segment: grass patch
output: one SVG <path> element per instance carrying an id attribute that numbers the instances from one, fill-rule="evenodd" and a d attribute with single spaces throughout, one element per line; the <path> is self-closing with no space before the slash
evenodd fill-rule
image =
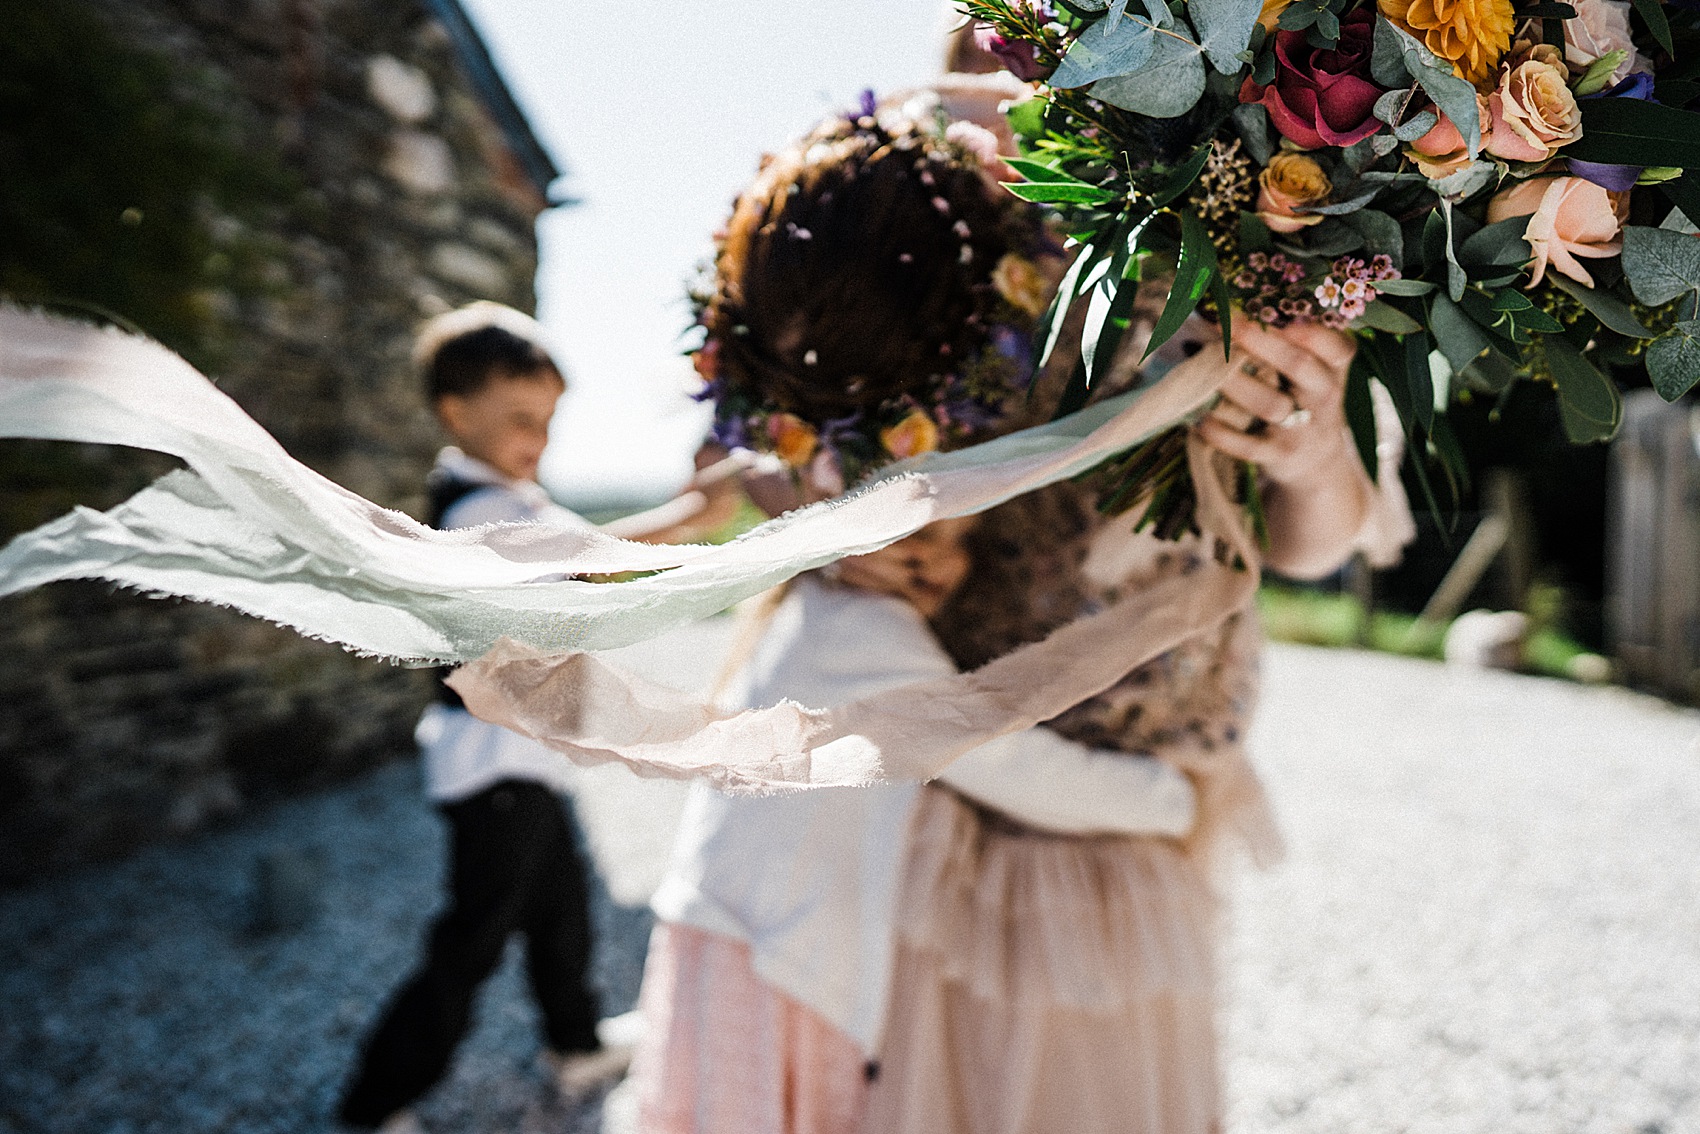
<path id="1" fill-rule="evenodd" d="M 1451 624 L 1423 624 L 1413 615 L 1382 611 L 1367 614 L 1354 596 L 1268 584 L 1260 589 L 1257 602 L 1267 636 L 1273 640 L 1325 647 L 1365 648 L 1405 656 L 1441 660 L 1445 635 Z M 1583 646 L 1552 625 L 1537 625 L 1525 646 L 1523 671 L 1546 676 L 1576 678 L 1578 659 L 1595 657 Z"/>

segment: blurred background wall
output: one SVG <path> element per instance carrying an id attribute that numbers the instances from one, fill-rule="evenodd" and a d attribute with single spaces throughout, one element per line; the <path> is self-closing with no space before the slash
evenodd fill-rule
<path id="1" fill-rule="evenodd" d="M 480 297 L 531 310 L 537 259 L 535 223 L 558 176 L 456 0 L 10 0 L 0 51 L 0 296 L 135 328 L 165 342 L 210 375 L 299 459 L 372 500 L 416 513 L 439 436 L 406 363 L 411 333 L 422 317 Z M 0 601 L 0 882 L 14 882 L 199 827 L 280 795 L 318 786 L 404 753 L 431 680 L 219 609 L 119 594 L 100 584 L 61 584 Z M 0 441 L 0 541 L 79 505 L 110 507 L 170 466 L 164 458 L 115 448 Z"/>

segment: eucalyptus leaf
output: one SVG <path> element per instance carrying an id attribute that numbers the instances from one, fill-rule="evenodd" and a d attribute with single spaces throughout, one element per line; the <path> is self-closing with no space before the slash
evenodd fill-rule
<path id="1" fill-rule="evenodd" d="M 1653 341 L 1646 353 L 1647 368 L 1655 390 L 1667 401 L 1673 401 L 1687 392 L 1700 382 L 1700 320 L 1685 320 L 1675 324 L 1671 331 Z"/>
<path id="2" fill-rule="evenodd" d="M 1473 154 L 1481 149 L 1481 134 L 1476 90 L 1474 86 L 1456 75 L 1449 64 L 1442 63 L 1419 41 L 1378 14 L 1376 18 L 1376 34 L 1379 41 L 1384 25 L 1396 37 L 1403 56 L 1404 68 L 1448 117 L 1463 137 L 1468 150 Z"/>
<path id="3" fill-rule="evenodd" d="M 1396 33 L 1397 29 L 1383 17 L 1378 17 L 1375 23 L 1372 42 L 1371 74 L 1376 83 L 1390 90 L 1409 87 L 1416 76 L 1407 69 L 1403 47 Z"/>
<path id="4" fill-rule="evenodd" d="M 1302 244 L 1295 247 L 1295 251 L 1313 256 L 1331 258 L 1362 248 L 1365 242 L 1364 234 L 1354 226 L 1341 219 L 1332 217 L 1326 219 L 1320 224 L 1305 230 L 1295 237 L 1302 237 Z"/>
<path id="5" fill-rule="evenodd" d="M 1571 442 L 1582 444 L 1609 440 L 1616 432 L 1622 416 L 1621 397 L 1615 384 L 1565 338 L 1556 334 L 1542 339 L 1548 365 L 1559 393 L 1561 422 Z"/>
<path id="6" fill-rule="evenodd" d="M 1165 0 L 1143 0 L 1144 5 L 1153 23 L 1158 27 L 1167 29 L 1175 26 L 1175 21 L 1172 13 Z"/>
<path id="7" fill-rule="evenodd" d="M 1661 306 L 1691 291 L 1700 290 L 1700 239 L 1666 229 L 1641 226 L 1625 226 L 1622 235 L 1622 261 L 1625 274 L 1637 299 L 1650 307 Z"/>
<path id="8" fill-rule="evenodd" d="M 1689 226 L 1685 231 L 1694 232 L 1696 225 L 1700 225 L 1700 168 L 1694 168 L 1686 171 L 1683 177 L 1671 182 L 1662 183 L 1659 190 L 1675 207 Z M 1676 228 L 1668 219 L 1661 227 Z"/>
<path id="9" fill-rule="evenodd" d="M 1389 133 L 1376 133 L 1369 140 L 1377 157 L 1384 157 L 1393 152 L 1400 144 L 1399 139 Z"/>
<path id="10" fill-rule="evenodd" d="M 1460 202 L 1486 187 L 1498 176 L 1498 167 L 1494 162 L 1486 160 L 1476 160 L 1469 165 L 1446 177 L 1430 183 L 1437 194 L 1454 202 Z"/>
<path id="11" fill-rule="evenodd" d="M 1405 87 L 1386 91 L 1379 97 L 1373 107 L 1372 112 L 1377 119 L 1390 125 L 1398 122 L 1413 96 L 1413 88 Z"/>
<path id="12" fill-rule="evenodd" d="M 1369 138 L 1365 138 L 1341 150 L 1341 160 L 1346 169 L 1352 173 L 1354 179 L 1371 165 L 1379 155 L 1376 154 Z"/>
<path id="13" fill-rule="evenodd" d="M 1242 104 L 1233 111 L 1231 116 L 1249 155 L 1258 166 L 1266 166 L 1274 152 L 1269 140 L 1267 111 L 1259 104 Z"/>
<path id="14" fill-rule="evenodd" d="M 1361 325 L 1394 334 L 1411 334 L 1423 329 L 1421 324 L 1390 304 L 1378 299 L 1370 302 L 1358 321 Z"/>
<path id="15" fill-rule="evenodd" d="M 1092 96 L 1121 109 L 1155 118 L 1174 118 L 1186 113 L 1197 103 L 1205 88 L 1205 72 L 1201 49 L 1195 44 L 1166 35 L 1157 35 L 1154 40 L 1153 51 L 1145 65 L 1136 73 L 1098 81 L 1091 89 Z"/>
<path id="16" fill-rule="evenodd" d="M 1628 305 L 1616 295 L 1608 291 L 1587 287 L 1559 273 L 1549 273 L 1548 278 L 1552 285 L 1570 295 L 1578 301 L 1608 329 L 1630 337 L 1646 339 L 1652 337 L 1652 332 L 1637 319 Z"/>
<path id="17" fill-rule="evenodd" d="M 1450 201 L 1443 197 L 1440 202 L 1441 210 L 1445 225 L 1445 237 L 1442 247 L 1443 254 L 1447 265 L 1448 293 L 1451 299 L 1456 302 L 1462 298 L 1467 284 L 1467 275 L 1456 259 L 1455 248 L 1455 217 Z"/>
<path id="18" fill-rule="evenodd" d="M 1428 281 L 1418 279 L 1398 278 L 1375 282 L 1374 286 L 1378 292 L 1390 295 L 1406 297 L 1415 297 L 1427 295 L 1435 291 L 1435 285 Z"/>
<path id="19" fill-rule="evenodd" d="M 1083 87 L 1103 78 L 1136 72 L 1151 56 L 1156 33 L 1145 22 L 1112 14 L 1088 27 L 1070 47 L 1061 64 L 1048 81 L 1051 86 L 1062 89 Z"/>
<path id="20" fill-rule="evenodd" d="M 1223 75 L 1237 75 L 1245 67 L 1239 55 L 1246 50 L 1262 9 L 1262 0 L 1190 0 L 1187 10 L 1189 18 L 1197 33 L 1201 47 L 1213 67 Z"/>
<path id="21" fill-rule="evenodd" d="M 1431 109 L 1425 109 L 1406 122 L 1393 126 L 1390 131 L 1400 142 L 1414 142 L 1423 137 L 1439 123 L 1438 115 Z"/>
<path id="22" fill-rule="evenodd" d="M 1344 411 L 1359 457 L 1372 482 L 1379 476 L 1378 440 L 1374 410 L 1374 401 L 1370 385 L 1373 380 L 1368 362 L 1360 356 L 1355 356 L 1349 368 L 1344 397 Z"/>
<path id="23" fill-rule="evenodd" d="M 1381 192 L 1381 186 L 1377 187 L 1345 201 L 1321 205 L 1306 206 L 1297 211 L 1307 214 L 1330 216 L 1342 216 L 1359 211 Z"/>
<path id="24" fill-rule="evenodd" d="M 1495 395 L 1503 395 L 1519 377 L 1519 364 L 1496 349 L 1490 349 L 1461 371 L 1457 371 L 1458 378 L 1470 385 Z"/>
<path id="25" fill-rule="evenodd" d="M 1494 267 L 1523 266 L 1532 258 L 1532 250 L 1524 238 L 1529 218 L 1525 216 L 1517 216 L 1487 225 L 1463 241 L 1458 248 L 1458 261 L 1475 275 L 1486 275 L 1486 270 Z"/>
<path id="26" fill-rule="evenodd" d="M 1345 218 L 1346 222 L 1363 235 L 1365 251 L 1373 255 L 1378 253 L 1387 255 L 1396 269 L 1403 270 L 1404 264 L 1402 231 L 1397 221 L 1387 214 L 1376 210 L 1364 208 Z M 1378 282 L 1378 289 L 1387 290 Z"/>
<path id="27" fill-rule="evenodd" d="M 1455 372 L 1462 372 L 1473 362 L 1492 348 L 1491 341 L 1481 327 L 1456 304 L 1443 294 L 1436 294 L 1431 301 L 1429 325 L 1442 353 Z"/>

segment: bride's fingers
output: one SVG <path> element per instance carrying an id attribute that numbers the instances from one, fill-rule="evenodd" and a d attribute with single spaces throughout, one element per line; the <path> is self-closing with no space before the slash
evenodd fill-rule
<path id="1" fill-rule="evenodd" d="M 1295 399 L 1282 392 L 1272 384 L 1275 378 L 1274 369 L 1262 366 L 1252 359 L 1237 359 L 1233 370 L 1220 388 L 1224 398 L 1266 422 L 1274 423 L 1284 419 L 1296 409 Z"/>
<path id="2" fill-rule="evenodd" d="M 1263 466 L 1278 462 L 1286 452 L 1285 446 L 1268 432 L 1252 434 L 1235 428 L 1212 415 L 1201 420 L 1196 427 L 1201 438 L 1211 447 L 1234 458 Z"/>
<path id="3" fill-rule="evenodd" d="M 1273 331 L 1250 321 L 1236 320 L 1235 345 L 1286 377 L 1296 389 L 1298 404 L 1310 406 L 1338 397 L 1355 348 L 1350 340 L 1327 328 L 1298 325 Z"/>

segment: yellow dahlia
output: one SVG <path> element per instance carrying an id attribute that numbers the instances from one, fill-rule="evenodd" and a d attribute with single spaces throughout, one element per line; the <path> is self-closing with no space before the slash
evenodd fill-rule
<path id="1" fill-rule="evenodd" d="M 1514 14 L 1511 0 L 1379 0 L 1379 9 L 1388 19 L 1419 39 L 1438 57 L 1452 63 L 1459 76 L 1479 86 L 1493 77 L 1499 61 L 1511 44 L 1514 27 Z"/>

